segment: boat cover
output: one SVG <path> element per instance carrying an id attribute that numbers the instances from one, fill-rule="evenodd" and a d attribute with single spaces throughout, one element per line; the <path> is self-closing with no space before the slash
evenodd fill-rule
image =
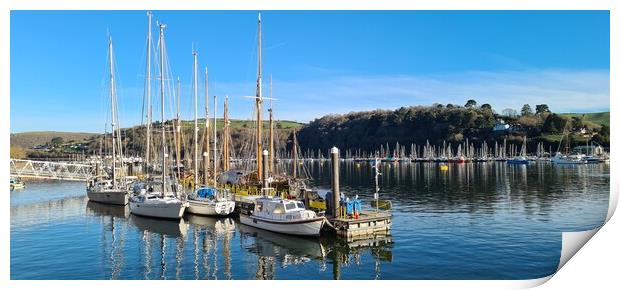
<path id="1" fill-rule="evenodd" d="M 197 196 L 200 198 L 204 198 L 211 197 L 215 196 L 216 192 L 216 189 L 214 188 L 201 188 L 197 190 Z"/>

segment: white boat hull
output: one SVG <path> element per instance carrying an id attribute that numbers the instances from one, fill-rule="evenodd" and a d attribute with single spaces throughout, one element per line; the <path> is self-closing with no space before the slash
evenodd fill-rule
<path id="1" fill-rule="evenodd" d="M 311 219 L 290 222 L 286 221 L 274 221 L 262 219 L 257 217 L 240 214 L 240 221 L 242 224 L 266 230 L 279 233 L 304 236 L 319 236 L 322 227 L 325 221 L 324 217 L 320 217 Z"/>
<path id="2" fill-rule="evenodd" d="M 183 215 L 186 208 L 186 204 L 182 202 L 165 202 L 153 201 L 149 200 L 144 202 L 129 201 L 130 209 L 131 213 L 136 215 L 168 219 L 180 219 Z"/>
<path id="3" fill-rule="evenodd" d="M 129 192 L 122 190 L 113 190 L 93 191 L 87 190 L 87 195 L 89 200 L 100 203 L 119 205 L 126 205 L 129 201 Z"/>
<path id="4" fill-rule="evenodd" d="M 226 216 L 230 214 L 234 211 L 235 203 L 234 201 L 207 201 L 193 200 L 189 199 L 188 202 L 188 206 L 187 211 L 193 214 L 215 216 Z"/>

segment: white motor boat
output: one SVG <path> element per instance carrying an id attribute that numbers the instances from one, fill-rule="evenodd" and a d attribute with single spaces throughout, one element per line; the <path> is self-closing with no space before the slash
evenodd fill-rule
<path id="1" fill-rule="evenodd" d="M 194 193 L 188 196 L 188 205 L 187 212 L 194 214 L 216 216 L 225 216 L 230 214 L 234 211 L 235 203 L 232 199 L 229 191 L 210 187 L 202 187 L 197 189 Z"/>
<path id="2" fill-rule="evenodd" d="M 255 204 L 254 209 L 247 214 L 240 213 L 240 222 L 245 225 L 251 226 L 262 229 L 285 234 L 308 236 L 319 236 L 320 231 L 325 221 L 325 217 L 319 217 L 314 211 L 306 210 L 304 204 L 298 201 L 283 199 L 276 197 L 270 197 L 264 196 L 255 199 Z"/>
<path id="3" fill-rule="evenodd" d="M 586 164 L 587 160 L 580 154 L 574 155 L 564 155 L 557 151 L 556 155 L 551 158 L 551 161 L 556 164 Z"/>
<path id="4" fill-rule="evenodd" d="M 187 206 L 187 202 L 183 201 L 173 194 L 171 190 L 163 190 L 161 182 L 156 181 L 147 184 L 147 188 L 142 189 L 140 193 L 130 198 L 129 202 L 131 214 L 157 218 L 172 219 L 181 219 Z"/>

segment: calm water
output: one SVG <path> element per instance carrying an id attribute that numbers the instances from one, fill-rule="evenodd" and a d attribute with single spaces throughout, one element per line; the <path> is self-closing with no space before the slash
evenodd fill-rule
<path id="1" fill-rule="evenodd" d="M 189 216 L 179 222 L 155 220 L 130 215 L 127 207 L 115 207 L 88 202 L 83 182 L 28 182 L 26 189 L 11 192 L 11 279 L 397 279 L 525 279 L 541 277 L 553 273 L 559 261 L 561 246 L 561 232 L 587 230 L 601 225 L 607 213 L 609 193 L 609 165 L 557 166 L 544 163 L 533 163 L 527 166 L 513 166 L 500 163 L 451 165 L 447 172 L 440 172 L 435 164 L 418 163 L 406 164 L 397 165 L 383 164 L 381 181 L 382 197 L 393 200 L 393 225 L 391 241 L 365 242 L 350 244 L 328 238 L 309 239 L 284 236 L 243 226 L 236 219 Z M 343 162 L 341 184 L 346 193 L 368 199 L 373 197 L 374 183 L 369 165 Z M 306 163 L 316 186 L 329 188 L 329 163 Z"/>

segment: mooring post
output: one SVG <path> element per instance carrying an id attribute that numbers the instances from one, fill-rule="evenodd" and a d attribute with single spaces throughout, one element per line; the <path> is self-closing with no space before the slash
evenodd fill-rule
<path id="1" fill-rule="evenodd" d="M 263 156 L 262 162 L 263 162 L 262 170 L 263 184 L 263 190 L 266 190 L 269 186 L 269 181 L 268 166 L 269 162 L 268 157 L 269 152 L 267 150 L 263 150 L 262 154 Z"/>
<path id="2" fill-rule="evenodd" d="M 331 181 L 332 187 L 332 211 L 331 213 L 334 218 L 338 217 L 339 210 L 340 204 L 339 178 L 339 150 L 336 146 L 331 149 L 332 173 L 332 183 Z"/>

